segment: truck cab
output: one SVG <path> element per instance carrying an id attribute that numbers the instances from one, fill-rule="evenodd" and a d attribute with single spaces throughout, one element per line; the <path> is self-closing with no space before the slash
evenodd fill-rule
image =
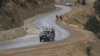
<path id="1" fill-rule="evenodd" d="M 40 33 L 40 42 L 45 41 L 54 41 L 55 35 L 55 31 L 53 30 L 44 30 L 44 31 Z"/>

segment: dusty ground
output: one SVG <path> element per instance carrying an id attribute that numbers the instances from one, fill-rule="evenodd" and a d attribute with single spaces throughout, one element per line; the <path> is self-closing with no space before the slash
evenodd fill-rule
<path id="1" fill-rule="evenodd" d="M 0 0 L 0 5 L 1 3 L 0 8 L 0 41 L 4 41 L 8 40 L 13 39 L 24 36 L 25 34 L 26 36 L 26 30 L 25 32 L 26 28 L 26 25 L 25 26 L 24 28 L 23 26 L 24 22 L 23 24 L 24 20 L 27 21 L 24 23 L 27 24 L 28 24 L 30 23 L 26 23 L 26 22 L 31 21 L 31 19 L 29 20 L 25 20 L 25 19 L 29 19 L 28 18 L 36 15 L 39 14 L 54 10 L 55 8 L 54 4 L 55 4 L 54 0 L 45 0 L 47 1 L 36 0 L 35 2 L 33 1 L 30 2 L 29 0 L 20 0 L 22 1 L 16 0 L 12 0 L 14 1 L 10 0 L 10 1 L 7 0 L 3 1 L 5 0 Z M 33 33 L 31 34 L 36 33 L 37 33 L 38 30 L 35 29 L 37 28 L 33 28 L 35 27 L 28 25 L 30 26 L 27 25 L 27 29 L 28 27 L 27 32 L 28 33 Z M 34 29 L 37 30 L 33 32 L 30 32 Z M 24 29 L 25 27 L 25 30 Z"/>
<path id="2" fill-rule="evenodd" d="M 31 18 L 30 18 L 26 20 L 24 20 L 24 27 L 26 28 L 26 32 L 30 34 L 35 34 L 39 33 L 39 29 L 31 23 L 34 21 L 35 17 L 38 17 L 36 16 Z"/>
<path id="3" fill-rule="evenodd" d="M 67 28 L 72 34 L 70 37 L 72 37 L 68 39 L 63 41 L 57 42 L 52 43 L 44 45 L 40 45 L 32 47 L 31 45 L 31 47 L 21 48 L 13 50 L 5 51 L 1 51 L 0 54 L 4 56 L 87 56 L 85 52 L 85 50 L 83 50 L 88 44 L 88 42 L 95 42 L 95 39 L 91 36 L 90 36 L 86 34 L 90 34 L 90 33 L 86 31 L 84 34 L 84 30 L 80 29 L 78 29 L 75 27 L 67 27 L 69 26 L 65 27 L 67 26 L 61 22 L 59 22 L 59 26 L 60 25 Z M 85 47 L 82 49 L 80 48 Z"/>
<path id="4" fill-rule="evenodd" d="M 74 7 L 73 6 L 73 11 L 66 14 L 62 15 L 63 19 L 63 22 L 62 23 L 71 27 L 72 28 L 73 27 L 78 29 L 79 30 L 80 29 L 84 29 L 84 25 L 88 20 L 89 19 L 88 15 L 95 15 L 95 13 L 93 12 L 95 12 L 93 7 L 93 3 L 90 2 L 87 6 L 78 5 Z M 92 46 L 91 55 L 94 56 L 100 56 L 100 43 L 99 45 L 100 41 L 100 40 L 95 40 L 97 41 L 88 45 L 91 45 Z M 89 35 L 92 36 L 94 35 L 94 37 L 97 39 L 97 37 L 95 37 L 96 36 L 93 34 Z M 86 33 L 85 31 L 84 33 Z M 81 31 L 82 30 L 80 30 L 80 31 Z M 86 31 L 87 31 L 87 30 L 86 29 Z"/>
<path id="5" fill-rule="evenodd" d="M 24 25 L 22 27 L 14 28 L 14 29 L 6 30 L 6 31 L 0 31 L 0 36 L 1 37 L 0 40 L 2 42 L 3 41 L 14 39 L 16 38 L 17 39 L 17 38 L 23 37 L 25 34 L 38 34 L 40 32 L 38 28 L 31 23 L 34 21 L 35 17 L 37 17 L 37 16 L 35 16 L 28 19 L 24 20 Z M 39 16 L 39 15 L 38 15 Z M 9 36 L 9 37 L 8 37 Z"/>
<path id="6" fill-rule="evenodd" d="M 66 39 L 62 41 L 58 42 L 56 42 L 44 45 L 33 46 L 22 48 L 5 51 L 1 51 L 0 54 L 0 56 L 87 56 L 86 52 L 86 48 L 91 42 L 93 47 L 92 54 L 92 55 L 97 56 L 99 56 L 99 53 L 100 45 L 98 45 L 100 42 L 100 41 L 97 41 L 97 40 L 94 35 L 94 34 L 88 31 L 84 30 L 79 26 L 75 24 L 76 25 L 72 24 L 67 24 L 66 22 L 62 21 L 58 21 L 58 24 L 63 27 L 67 29 L 72 33 L 69 39 L 66 40 Z M 77 8 L 76 9 L 77 11 Z"/>
<path id="7" fill-rule="evenodd" d="M 83 52 L 82 49 L 80 49 L 81 44 L 84 48 L 86 44 L 87 46 L 88 40 L 89 42 L 93 41 L 93 43 L 95 39 L 91 37 L 91 39 L 89 35 L 86 35 L 90 33 L 86 32 L 85 33 L 84 35 L 84 31 L 81 29 L 79 29 L 75 27 L 71 28 L 73 27 L 67 27 L 67 30 L 68 28 L 70 32 L 71 30 L 72 36 L 71 34 L 71 38 L 70 38 L 67 40 L 66 40 L 59 42 L 55 43 L 57 42 L 53 43 L 51 43 L 47 45 L 38 46 L 30 47 L 23 48 L 7 51 L 6 52 L 4 51 L 0 52 L 1 54 L 1 56 L 3 55 L 4 56 L 81 56 L 79 55 L 83 56 L 87 56 L 84 50 Z"/>
<path id="8" fill-rule="evenodd" d="M 95 56 L 100 56 L 100 40 L 97 41 L 97 42 L 93 44 L 93 48 L 92 52 L 94 55 Z"/>

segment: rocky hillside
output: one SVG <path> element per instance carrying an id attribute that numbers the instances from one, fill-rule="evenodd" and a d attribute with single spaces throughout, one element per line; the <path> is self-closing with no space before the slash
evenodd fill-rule
<path id="1" fill-rule="evenodd" d="M 52 10 L 55 8 L 54 5 L 54 0 L 0 0 L 0 31 L 3 30 L 7 30 L 13 28 L 19 27 L 23 25 L 23 20 L 33 16 L 37 14 L 38 14 Z"/>
<path id="2" fill-rule="evenodd" d="M 100 4 L 99 6 L 100 2 L 100 1 L 96 1 L 95 3 L 87 3 L 87 5 L 83 5 L 77 4 L 75 8 L 74 8 L 72 12 L 69 13 L 64 15 L 63 18 L 63 19 L 67 24 L 72 25 L 76 27 L 79 27 L 89 31 L 91 31 L 96 34 L 96 35 L 100 40 Z"/>
<path id="3" fill-rule="evenodd" d="M 78 47 L 82 46 L 81 47 L 80 50 L 83 51 L 85 50 L 87 52 L 83 52 L 87 55 L 85 56 L 100 56 L 100 0 L 98 0 L 94 3 L 95 2 L 90 3 L 86 2 L 88 3 L 85 5 L 80 5 L 82 4 L 73 5 L 76 7 L 73 7 L 72 11 L 61 16 L 62 17 L 62 21 L 60 18 L 59 22 L 60 21 L 67 26 L 69 26 L 75 29 L 77 29 L 80 31 L 82 30 L 79 30 L 80 29 L 81 29 L 85 30 L 89 32 L 93 32 L 95 34 L 90 34 L 90 36 L 94 36 L 92 37 L 96 38 L 96 42 L 95 40 L 94 42 L 87 44 L 90 45 L 85 48 L 84 49 L 85 44 L 84 46 L 82 42 Z M 88 35 L 85 31 L 84 34 L 85 32 L 88 36 L 89 34 Z M 91 39 L 90 37 L 89 39 Z M 75 56 L 74 54 L 73 56 Z"/>
<path id="4" fill-rule="evenodd" d="M 95 30 L 97 31 L 96 34 L 99 38 L 100 40 L 100 0 L 97 0 L 94 4 L 95 11 L 97 16 L 97 20 L 95 20 L 97 24 L 96 23 L 97 27 L 94 28 L 98 28 Z"/>

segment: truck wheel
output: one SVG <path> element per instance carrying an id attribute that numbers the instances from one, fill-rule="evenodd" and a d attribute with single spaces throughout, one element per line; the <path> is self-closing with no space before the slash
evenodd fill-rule
<path id="1" fill-rule="evenodd" d="M 46 38 L 45 41 L 49 41 L 49 38 Z"/>
<path id="2" fill-rule="evenodd" d="M 50 38 L 48 38 L 47 41 L 50 41 Z"/>
<path id="3" fill-rule="evenodd" d="M 52 38 L 52 41 L 54 41 L 54 38 Z"/>
<path id="4" fill-rule="evenodd" d="M 52 38 L 50 38 L 50 41 L 52 41 Z"/>
<path id="5" fill-rule="evenodd" d="M 42 39 L 40 37 L 40 42 L 42 42 Z"/>

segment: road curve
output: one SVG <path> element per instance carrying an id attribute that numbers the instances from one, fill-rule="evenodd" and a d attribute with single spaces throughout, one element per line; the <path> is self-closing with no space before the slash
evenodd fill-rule
<path id="1" fill-rule="evenodd" d="M 54 5 L 58 8 L 60 8 L 60 10 L 56 9 L 57 10 L 46 13 L 39 15 L 41 16 L 36 17 L 36 18 L 33 22 L 32 24 L 36 25 L 36 27 L 38 27 L 41 31 L 45 28 L 43 27 L 51 27 L 51 26 L 55 29 L 56 33 L 55 41 L 53 42 L 63 40 L 67 38 L 68 38 L 68 37 L 70 34 L 68 31 L 57 25 L 55 21 L 56 21 L 56 15 L 61 15 L 65 13 L 70 11 L 72 9 L 69 7 L 58 5 Z M 0 43 L 0 50 L 4 50 L 16 48 L 24 47 L 38 45 L 51 43 L 49 42 L 45 43 L 47 42 L 42 42 L 42 44 L 39 40 L 39 35 L 36 35 L 28 34 L 26 35 L 21 38 L 11 40 L 3 42 Z"/>

